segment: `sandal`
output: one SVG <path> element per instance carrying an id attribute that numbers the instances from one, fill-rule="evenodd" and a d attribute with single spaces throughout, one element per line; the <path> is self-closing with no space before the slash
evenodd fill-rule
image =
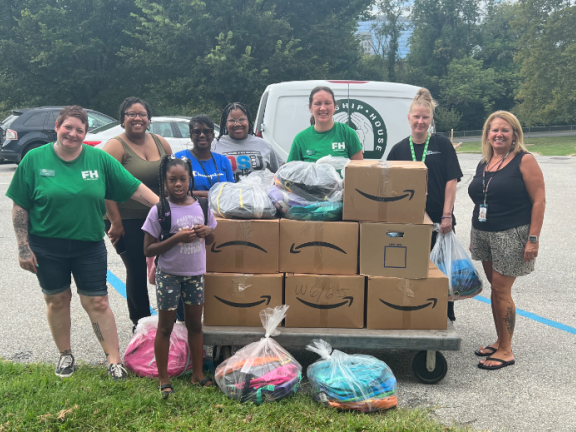
<path id="1" fill-rule="evenodd" d="M 511 361 L 506 361 L 502 359 L 488 357 L 487 356 L 486 361 L 496 361 L 500 363 L 499 365 L 493 366 L 488 366 L 482 363 L 479 363 L 478 366 L 479 368 L 489 370 L 497 370 L 515 364 L 515 359 L 509 360 Z"/>
<path id="2" fill-rule="evenodd" d="M 475 350 L 474 354 L 477 356 L 486 357 L 493 355 L 497 350 L 498 349 L 488 345 L 486 346 L 485 346 L 476 350 Z M 491 352 L 489 353 L 482 353 L 481 350 L 491 350 Z"/>
<path id="3" fill-rule="evenodd" d="M 199 382 L 193 382 L 193 385 L 195 385 L 208 388 L 213 386 L 214 384 L 214 382 L 209 377 L 205 377 L 204 379 Z M 209 385 L 207 385 L 208 382 L 212 383 Z"/>
<path id="4" fill-rule="evenodd" d="M 161 394 L 164 399 L 168 398 L 169 396 L 175 393 L 170 383 L 166 384 L 165 384 L 158 386 L 158 388 Z M 170 389 L 166 391 L 165 392 L 166 389 Z"/>

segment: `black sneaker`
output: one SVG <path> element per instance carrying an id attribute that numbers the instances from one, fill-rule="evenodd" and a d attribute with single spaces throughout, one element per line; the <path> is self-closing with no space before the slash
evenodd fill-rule
<path id="1" fill-rule="evenodd" d="M 74 372 L 75 360 L 73 354 L 62 354 L 59 359 L 57 366 L 55 370 L 55 375 L 62 378 L 66 378 L 71 376 Z"/>
<path id="2" fill-rule="evenodd" d="M 126 380 L 127 376 L 127 372 L 126 370 L 121 363 L 117 363 L 119 364 L 110 364 L 108 368 L 108 373 L 113 380 L 118 381 L 122 381 Z"/>

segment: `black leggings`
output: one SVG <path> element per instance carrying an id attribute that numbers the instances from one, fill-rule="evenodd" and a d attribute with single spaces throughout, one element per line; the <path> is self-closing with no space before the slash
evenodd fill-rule
<path id="1" fill-rule="evenodd" d="M 144 239 L 144 231 L 141 229 L 146 219 L 124 219 L 122 221 L 125 233 L 124 240 L 126 248 L 126 252 L 120 255 L 126 269 L 126 291 L 129 316 L 135 326 L 140 318 L 151 316 L 148 292 L 148 287 L 146 258 L 143 251 Z M 110 227 L 110 222 L 105 220 L 106 232 Z"/>

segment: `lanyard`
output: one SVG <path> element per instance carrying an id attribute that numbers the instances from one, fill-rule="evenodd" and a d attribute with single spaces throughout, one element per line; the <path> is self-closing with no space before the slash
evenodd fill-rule
<path id="1" fill-rule="evenodd" d="M 427 139 L 425 143 L 421 161 L 424 162 L 426 158 L 428 145 L 430 140 L 430 134 L 427 133 Z M 409 139 L 410 146 L 412 158 L 413 161 L 417 161 L 415 154 L 413 143 L 412 136 L 410 136 Z"/>
<path id="2" fill-rule="evenodd" d="M 200 165 L 211 187 L 213 186 L 213 183 L 211 178 L 208 174 L 203 165 L 202 161 L 201 161 L 194 155 L 195 159 L 196 158 Z M 219 182 L 219 178 L 220 174 L 212 153 L 210 151 L 211 158 L 213 163 L 216 170 L 217 178 L 216 176 L 217 181 L 215 182 Z"/>
<path id="3" fill-rule="evenodd" d="M 503 163 L 507 157 L 510 153 L 510 150 L 500 161 L 496 170 L 492 176 L 488 181 L 487 183 L 485 180 L 485 176 L 488 165 L 489 162 L 487 162 L 484 168 L 483 173 L 483 181 L 482 179 L 484 198 L 484 206 L 486 206 L 487 202 L 487 194 L 489 185 L 492 180 L 500 169 Z"/>

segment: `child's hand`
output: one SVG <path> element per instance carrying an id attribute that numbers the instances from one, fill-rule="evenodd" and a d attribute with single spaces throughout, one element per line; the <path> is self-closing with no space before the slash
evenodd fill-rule
<path id="1" fill-rule="evenodd" d="M 190 243 L 194 241 L 197 237 L 197 233 L 195 232 L 194 228 L 183 228 L 178 231 L 174 236 L 177 239 L 179 243 Z"/>
<path id="2" fill-rule="evenodd" d="M 201 238 L 205 238 L 206 237 L 212 233 L 212 229 L 210 227 L 203 225 L 195 225 L 194 227 L 197 237 Z"/>

